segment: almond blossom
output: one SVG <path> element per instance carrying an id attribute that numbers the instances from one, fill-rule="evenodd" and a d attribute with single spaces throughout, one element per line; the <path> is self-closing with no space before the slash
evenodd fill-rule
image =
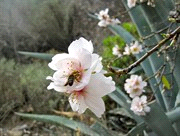
<path id="1" fill-rule="evenodd" d="M 48 87 L 46 88 L 49 89 L 53 89 L 59 92 L 64 92 L 70 95 L 69 100 L 71 106 L 73 110 L 73 111 L 77 111 L 78 113 L 82 113 L 88 108 L 93 112 L 99 117 L 103 114 L 105 110 L 105 106 L 102 97 L 107 94 L 110 93 L 115 90 L 115 83 L 113 82 L 111 77 L 105 77 L 103 73 L 106 72 L 102 70 L 101 56 L 100 58 L 99 55 L 93 53 L 93 46 L 91 42 L 83 38 L 79 38 L 81 39 L 75 41 L 71 43 L 68 49 L 68 53 L 64 53 L 55 55 L 52 59 L 53 60 L 49 63 L 49 67 L 54 70 L 55 70 L 55 72 L 52 77 L 50 75 L 46 78 L 52 81 Z"/>
<path id="2" fill-rule="evenodd" d="M 100 27 L 107 27 L 108 25 L 112 25 L 119 24 L 120 23 L 119 19 L 115 18 L 112 18 L 112 20 L 108 14 L 109 10 L 107 7 L 105 10 L 101 10 L 98 15 L 96 12 L 95 16 L 96 14 L 97 16 L 100 21 L 98 24 Z"/>
<path id="3" fill-rule="evenodd" d="M 137 54 L 141 52 L 142 52 L 142 45 L 139 44 L 138 41 L 134 41 L 136 42 L 131 43 L 129 47 L 129 45 L 126 45 L 125 50 L 123 53 L 124 55 Z"/>
<path id="4" fill-rule="evenodd" d="M 136 5 L 137 0 L 127 0 L 127 4 L 129 8 L 135 7 Z"/>
<path id="5" fill-rule="evenodd" d="M 115 90 L 115 83 L 113 82 L 111 77 L 106 77 L 101 73 L 97 73 L 92 75 L 90 80 L 89 82 L 83 89 L 79 90 L 75 90 L 70 93 L 69 101 L 71 106 L 73 110 L 73 111 L 77 111 L 79 113 L 83 113 L 88 108 L 93 112 L 94 112 L 97 117 L 101 117 L 101 116 L 104 112 L 105 111 L 105 107 L 104 103 L 102 99 L 103 96 L 109 93 L 110 93 Z"/>
<path id="6" fill-rule="evenodd" d="M 131 98 L 133 98 L 137 96 L 140 96 L 144 91 L 145 93 L 144 87 L 147 86 L 147 82 L 143 81 L 141 76 L 134 75 L 130 75 L 132 76 L 128 79 L 126 79 L 126 83 L 124 84 L 124 88 L 128 94 L 129 94 Z"/>
<path id="7" fill-rule="evenodd" d="M 119 57 L 123 56 L 122 55 L 120 51 L 120 49 L 118 45 L 116 45 L 112 48 L 113 54 L 114 55 L 115 55 Z"/>
<path id="8" fill-rule="evenodd" d="M 132 54 L 137 54 L 141 52 L 142 52 L 142 45 L 139 44 L 138 41 L 134 41 L 136 42 L 132 43 L 130 49 Z"/>
<path id="9" fill-rule="evenodd" d="M 130 55 L 131 53 L 131 52 L 130 48 L 128 44 L 126 44 L 126 47 L 124 49 L 123 55 Z"/>
<path id="10" fill-rule="evenodd" d="M 140 115 L 146 115 L 147 112 L 150 112 L 150 108 L 151 107 L 147 106 L 147 97 L 143 95 L 144 96 L 139 97 L 135 97 L 132 101 L 130 110 L 131 109 L 135 114 Z"/>
<path id="11" fill-rule="evenodd" d="M 55 72 L 52 77 L 50 75 L 46 78 L 53 81 L 50 84 L 47 89 L 53 89 L 60 92 L 64 92 L 71 91 L 75 89 L 81 89 L 88 84 L 89 81 L 92 73 L 100 72 L 102 69 L 101 59 L 98 55 L 93 53 L 93 46 L 91 41 L 87 41 L 86 39 L 82 38 L 72 42 L 69 47 L 68 50 L 69 53 L 64 53 L 55 55 L 52 59 L 52 61 L 48 64 L 51 69 L 55 70 Z"/>

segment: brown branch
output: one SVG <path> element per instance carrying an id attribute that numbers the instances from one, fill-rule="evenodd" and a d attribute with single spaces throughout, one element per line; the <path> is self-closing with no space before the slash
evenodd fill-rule
<path id="1" fill-rule="evenodd" d="M 135 67 L 137 66 L 142 62 L 149 56 L 153 53 L 159 48 L 163 45 L 169 40 L 175 36 L 175 35 L 180 33 L 180 25 L 179 27 L 172 32 L 173 33 L 167 34 L 167 37 L 162 40 L 154 47 L 150 50 L 145 53 L 142 57 L 128 67 L 123 69 L 119 69 L 117 70 L 111 67 L 109 67 L 109 70 L 114 73 L 119 75 L 128 73 L 129 72 Z"/>
<path id="2" fill-rule="evenodd" d="M 150 35 L 143 37 L 139 38 L 142 40 L 144 40 L 150 38 L 156 34 L 158 34 L 164 31 L 165 30 L 166 30 L 170 27 L 168 26 L 158 31 L 154 32 L 153 31 Z"/>

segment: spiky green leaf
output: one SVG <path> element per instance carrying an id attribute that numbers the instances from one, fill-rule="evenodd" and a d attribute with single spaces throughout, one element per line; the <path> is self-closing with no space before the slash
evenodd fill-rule
<path id="1" fill-rule="evenodd" d="M 99 136 L 99 134 L 98 134 L 90 128 L 90 127 L 83 123 L 68 119 L 68 118 L 52 115 L 45 115 L 31 114 L 19 113 L 15 113 L 18 115 L 26 118 L 35 120 L 45 122 L 54 124 L 58 125 L 62 125 L 74 130 L 78 130 L 83 133 L 89 135 L 95 136 Z"/>
<path id="2" fill-rule="evenodd" d="M 49 61 L 51 61 L 51 60 L 54 55 L 52 54 L 40 53 L 34 52 L 30 52 L 18 51 L 19 54 L 29 56 L 27 57 L 31 57 L 41 59 Z"/>

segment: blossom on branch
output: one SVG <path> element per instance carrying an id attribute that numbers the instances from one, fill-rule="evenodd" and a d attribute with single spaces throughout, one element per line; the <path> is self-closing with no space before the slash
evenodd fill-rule
<path id="1" fill-rule="evenodd" d="M 55 70 L 55 72 L 52 77 L 48 77 L 46 78 L 52 80 L 52 81 L 48 87 L 48 89 L 54 89 L 57 91 L 62 92 L 66 92 L 71 91 L 75 89 L 81 89 L 88 84 L 89 81 L 92 73 L 100 72 L 102 70 L 102 66 L 101 59 L 98 54 L 93 54 L 93 46 L 91 42 L 83 38 L 79 38 L 81 39 L 75 41 L 71 43 L 68 49 L 69 54 L 65 53 L 55 55 L 52 59 L 53 60 L 49 63 L 49 67 L 54 70 Z"/>
<path id="2" fill-rule="evenodd" d="M 118 45 L 115 45 L 112 49 L 113 53 L 112 54 L 117 56 L 119 57 L 123 56 L 122 55 L 120 51 L 120 49 Z"/>
<path id="3" fill-rule="evenodd" d="M 119 24 L 120 23 L 119 19 L 115 18 L 110 18 L 109 14 L 108 16 L 109 9 L 107 7 L 105 10 L 101 10 L 98 15 L 98 13 L 95 13 L 96 16 L 97 14 L 97 16 L 100 21 L 98 24 L 100 27 L 107 27 L 108 25 L 112 25 Z"/>
<path id="4" fill-rule="evenodd" d="M 64 53 L 55 55 L 52 59 L 52 61 L 48 64 L 51 69 L 55 70 L 55 72 L 52 77 L 50 75 L 46 78 L 52 81 L 48 87 L 46 88 L 49 89 L 53 89 L 59 92 L 64 92 L 70 95 L 69 100 L 71 106 L 73 110 L 82 113 L 88 108 L 93 112 L 99 117 L 102 115 L 105 110 L 104 101 L 103 103 L 102 97 L 107 94 L 110 93 L 115 90 L 115 83 L 113 82 L 111 77 L 105 77 L 103 74 L 101 59 L 101 58 L 98 54 L 94 54 L 93 51 L 93 46 L 91 42 L 83 38 L 79 38 L 81 39 L 75 41 L 71 43 L 68 49 L 68 53 Z"/>
<path id="5" fill-rule="evenodd" d="M 137 96 L 140 96 L 144 91 L 145 93 L 144 87 L 147 86 L 147 82 L 143 81 L 141 76 L 135 75 L 130 75 L 132 76 L 128 79 L 126 79 L 126 83 L 124 84 L 124 88 L 128 94 L 129 94 L 131 98 L 133 98 Z"/>
<path id="6" fill-rule="evenodd" d="M 147 97 L 145 96 L 140 96 L 142 97 L 137 97 L 133 98 L 131 105 L 131 108 L 130 108 L 135 114 L 140 115 L 146 115 L 147 112 L 150 112 L 150 108 L 151 107 L 147 106 Z"/>
<path id="7" fill-rule="evenodd" d="M 124 50 L 125 50 L 123 53 L 124 55 L 137 54 L 141 52 L 142 52 L 142 45 L 139 44 L 138 41 L 134 41 L 136 42 L 131 43 L 130 46 L 128 45 L 127 44 Z"/>

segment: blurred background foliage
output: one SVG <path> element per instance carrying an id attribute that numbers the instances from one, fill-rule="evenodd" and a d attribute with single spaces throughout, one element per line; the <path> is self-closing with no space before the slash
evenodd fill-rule
<path id="1" fill-rule="evenodd" d="M 114 36 L 108 29 L 101 28 L 97 26 L 97 22 L 86 14 L 90 12 L 98 13 L 99 11 L 109 7 L 111 15 L 124 11 L 124 8 L 120 0 L 107 1 L 101 0 L 86 0 L 88 1 L 80 0 L 0 0 L 0 77 L 0 127 L 8 126 L 11 128 L 17 125 L 20 120 L 15 118 L 13 112 L 40 113 L 54 113 L 52 109 L 59 111 L 72 111 L 67 100 L 67 96 L 61 95 L 60 93 L 53 91 L 47 91 L 47 87 L 49 83 L 45 78 L 53 73 L 49 68 L 46 62 L 26 57 L 17 53 L 17 51 L 44 52 L 54 54 L 61 52 L 66 52 L 69 45 L 72 41 L 82 36 L 89 40 L 92 40 L 95 48 L 95 52 L 103 56 L 103 62 L 104 66 L 109 63 L 110 57 L 117 58 L 112 55 L 112 48 L 116 43 L 119 47 L 123 48 L 125 45 L 124 41 L 118 36 Z M 135 58 L 124 57 L 121 61 L 115 61 L 112 66 L 119 66 L 123 67 L 127 66 L 127 60 L 130 64 Z M 104 97 L 107 107 L 107 111 L 114 108 L 118 107 L 116 103 L 109 99 L 109 97 Z M 124 23 L 123 26 L 129 31 L 137 34 L 134 25 L 131 23 Z M 128 15 L 117 16 L 122 22 L 126 22 L 130 20 Z M 118 84 L 122 84 L 125 78 L 123 78 L 119 81 L 118 77 L 114 77 Z M 89 111 L 85 112 L 90 115 L 92 114 Z M 111 125 L 113 130 L 114 125 Z"/>
<path id="2" fill-rule="evenodd" d="M 118 35 L 114 35 L 116 36 L 109 36 L 104 39 L 103 40 L 103 47 L 102 56 L 103 58 L 102 62 L 103 62 L 104 69 L 108 70 L 107 65 L 109 65 L 109 64 L 114 67 L 121 68 L 125 68 L 129 66 L 131 64 L 136 60 L 134 56 L 132 55 L 125 55 L 119 59 L 118 57 L 112 54 L 112 48 L 117 44 L 120 49 L 122 54 L 123 54 L 126 44 L 123 38 L 122 38 Z M 135 35 L 135 37 L 139 38 L 139 36 L 137 32 L 137 30 L 134 24 L 130 22 L 126 22 L 122 24 L 123 28 L 124 28 L 129 32 L 134 35 Z M 116 86 L 119 86 L 123 91 L 123 86 L 125 79 L 130 75 L 125 74 L 121 75 L 121 78 L 119 78 L 119 76 L 113 74 L 113 78 L 116 83 Z"/>

